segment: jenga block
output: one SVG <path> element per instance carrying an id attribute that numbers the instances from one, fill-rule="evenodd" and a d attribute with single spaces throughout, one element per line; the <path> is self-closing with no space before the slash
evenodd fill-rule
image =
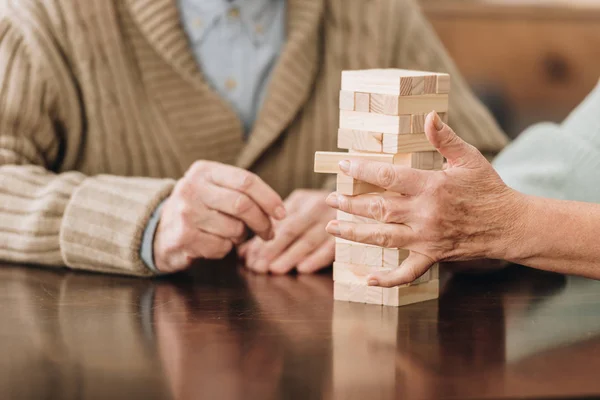
<path id="1" fill-rule="evenodd" d="M 372 304 L 381 305 L 383 304 L 383 289 L 385 288 L 372 286 L 367 286 L 365 296 L 364 302 L 368 304 Z"/>
<path id="2" fill-rule="evenodd" d="M 335 259 L 337 262 L 346 263 L 351 263 L 351 251 L 352 247 L 350 244 L 342 243 L 336 243 L 335 248 Z"/>
<path id="3" fill-rule="evenodd" d="M 338 243 L 340 243 L 352 245 L 357 245 L 371 247 L 379 247 L 373 245 L 356 242 L 353 242 L 345 239 L 339 238 L 335 238 L 335 242 Z"/>
<path id="4" fill-rule="evenodd" d="M 438 77 L 438 75 L 429 75 L 431 76 L 426 76 L 424 79 L 424 94 L 432 94 L 436 93 Z"/>
<path id="5" fill-rule="evenodd" d="M 411 115 L 411 133 L 423 133 L 425 132 L 424 127 L 425 118 L 427 114 L 413 114 L 415 115 Z"/>
<path id="6" fill-rule="evenodd" d="M 412 168 L 427 170 L 441 170 L 443 163 L 443 156 L 439 152 L 435 151 L 431 151 L 427 152 L 420 152 L 412 153 Z"/>
<path id="7" fill-rule="evenodd" d="M 371 98 L 370 113 L 390 115 L 393 116 L 403 116 L 415 114 L 425 114 L 434 111 L 445 114 L 448 110 L 448 94 L 431 94 L 419 96 L 395 96 L 383 94 L 371 94 Z M 369 127 L 367 130 L 378 130 Z M 362 128 L 353 128 L 357 130 Z M 388 133 L 396 133 L 394 132 L 385 132 Z"/>
<path id="8" fill-rule="evenodd" d="M 447 74 L 437 74 L 437 78 L 436 93 L 439 94 L 447 94 L 450 92 L 451 84 L 450 76 Z"/>
<path id="9" fill-rule="evenodd" d="M 343 263 L 335 261 L 333 265 L 333 277 L 334 281 L 350 283 L 354 283 L 366 285 L 367 283 L 367 277 L 371 274 L 377 272 L 388 272 L 391 270 L 380 267 L 375 267 L 351 263 Z"/>
<path id="10" fill-rule="evenodd" d="M 383 268 L 396 268 L 401 265 L 402 262 L 407 258 L 409 254 L 408 250 L 403 249 L 383 248 Z"/>
<path id="11" fill-rule="evenodd" d="M 433 166 L 433 170 L 442 170 L 443 168 L 444 161 L 444 157 L 439 153 L 436 151 L 433 156 L 434 158 Z"/>
<path id="12" fill-rule="evenodd" d="M 371 267 L 376 267 L 383 268 L 383 248 L 369 245 L 365 245 L 360 243 L 356 243 L 351 246 L 350 259 L 350 263 L 358 265 L 365 265 Z"/>
<path id="13" fill-rule="evenodd" d="M 424 133 L 418 133 L 414 134 L 406 134 L 402 135 L 390 134 L 384 134 L 382 144 L 382 152 L 387 154 L 406 153 L 414 152 L 435 151 L 435 147 L 430 143 Z"/>
<path id="14" fill-rule="evenodd" d="M 411 283 L 410 285 L 416 285 L 425 283 L 430 281 L 431 279 L 431 270 L 428 270 L 421 276 Z"/>
<path id="15" fill-rule="evenodd" d="M 353 92 L 344 91 L 340 91 L 339 102 L 339 106 L 341 110 L 347 110 L 354 111 L 355 109 L 355 93 Z"/>
<path id="16" fill-rule="evenodd" d="M 436 299 L 439 297 L 439 280 L 431 280 L 429 282 L 417 285 L 391 288 L 383 288 L 383 299 L 382 303 L 385 305 L 394 306 L 400 306 Z"/>
<path id="17" fill-rule="evenodd" d="M 347 129 L 338 129 L 338 148 L 356 150 L 360 151 L 381 152 L 382 150 L 383 133 Z"/>
<path id="18" fill-rule="evenodd" d="M 431 280 L 435 280 L 439 279 L 439 263 L 435 263 L 430 269 L 431 275 Z"/>
<path id="19" fill-rule="evenodd" d="M 370 94 L 368 93 L 362 93 L 358 92 L 360 93 L 355 93 L 355 111 L 362 112 L 366 112 L 366 113 L 370 112 Z"/>
<path id="20" fill-rule="evenodd" d="M 384 191 L 384 189 L 368 183 L 356 180 L 352 177 L 348 176 L 344 174 L 337 174 L 337 186 L 336 191 L 341 194 L 350 196 L 354 196 L 367 193 L 382 192 Z"/>
<path id="21" fill-rule="evenodd" d="M 369 224 L 379 224 L 380 222 L 376 220 L 369 218 L 355 215 L 349 214 L 338 209 L 337 214 L 337 220 L 341 221 L 358 223 Z"/>
<path id="22" fill-rule="evenodd" d="M 342 90 L 358 92 L 375 93 L 408 96 L 420 95 L 425 94 L 427 89 L 433 94 L 433 86 L 428 79 L 426 86 L 426 78 L 433 79 L 438 73 L 395 69 L 375 69 L 370 70 L 342 71 Z"/>
<path id="23" fill-rule="evenodd" d="M 340 110 L 340 128 L 344 129 L 385 133 L 402 134 L 411 133 L 411 119 L 410 115 L 401 115 L 397 116 L 372 113 L 362 113 L 355 111 Z"/>
<path id="24" fill-rule="evenodd" d="M 340 174 L 344 173 L 339 168 L 339 162 L 343 160 L 368 160 L 399 165 L 411 166 L 413 158 L 411 154 L 396 154 L 360 153 L 325 152 L 315 152 L 314 172 L 319 173 L 327 173 Z"/>
<path id="25" fill-rule="evenodd" d="M 350 289 L 348 284 L 341 282 L 334 281 L 334 300 L 345 301 L 349 301 Z"/>

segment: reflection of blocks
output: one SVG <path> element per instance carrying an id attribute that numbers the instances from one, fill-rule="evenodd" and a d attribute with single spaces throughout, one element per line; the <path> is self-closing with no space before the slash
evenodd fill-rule
<path id="1" fill-rule="evenodd" d="M 386 190 L 368 182 L 362 182 L 344 174 L 339 168 L 339 161 L 357 159 L 426 170 L 441 170 L 444 160 L 425 136 L 425 121 L 428 113 L 434 109 L 446 123 L 451 79 L 447 74 L 393 69 L 377 69 L 379 70 L 343 71 L 339 97 L 340 123 L 338 134 L 338 147 L 349 152 L 317 152 L 315 156 L 315 172 L 337 174 L 337 192 L 349 196 L 371 195 L 376 197 Z M 337 239 L 334 269 L 334 299 L 341 300 L 395 306 L 399 306 L 437 298 L 439 291 L 439 273 L 437 264 L 411 284 L 393 288 L 368 287 L 368 277 L 375 272 L 390 272 L 399 267 L 409 254 L 408 250 L 380 247 Z M 382 224 L 374 219 L 338 211 L 338 220 L 355 224 Z"/>

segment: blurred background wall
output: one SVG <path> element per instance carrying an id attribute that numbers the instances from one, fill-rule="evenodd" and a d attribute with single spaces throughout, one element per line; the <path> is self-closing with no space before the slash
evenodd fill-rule
<path id="1" fill-rule="evenodd" d="M 597 83 L 600 76 L 600 0 L 421 0 L 422 7 L 443 42 L 465 76 L 480 97 L 492 111 L 505 130 L 514 137 L 530 124 L 540 121 L 561 121 L 591 90 Z"/>

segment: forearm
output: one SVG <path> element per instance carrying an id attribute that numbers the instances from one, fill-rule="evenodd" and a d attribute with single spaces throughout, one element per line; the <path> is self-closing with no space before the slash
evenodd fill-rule
<path id="1" fill-rule="evenodd" d="M 510 243 L 506 246 L 503 258 L 509 261 L 539 269 L 566 274 L 580 275 L 600 280 L 600 247 L 597 243 L 600 239 L 600 204 L 556 200 L 530 196 L 525 196 L 523 210 L 519 219 L 510 223 L 513 231 L 506 234 L 512 238 Z"/>

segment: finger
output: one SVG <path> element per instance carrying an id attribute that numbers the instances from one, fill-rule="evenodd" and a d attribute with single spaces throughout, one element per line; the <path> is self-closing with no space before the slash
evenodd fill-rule
<path id="1" fill-rule="evenodd" d="M 199 230 L 194 230 L 192 239 L 184 252 L 190 257 L 194 259 L 200 258 L 209 259 L 223 259 L 233 248 L 233 241 Z"/>
<path id="2" fill-rule="evenodd" d="M 328 223 L 326 231 L 332 235 L 337 237 L 356 242 L 364 243 L 386 248 L 405 248 L 412 243 L 413 239 L 412 229 L 405 225 L 401 224 L 361 224 L 335 220 Z"/>
<path id="3" fill-rule="evenodd" d="M 242 243 L 247 233 L 244 223 L 221 212 L 205 208 L 194 215 L 191 222 L 197 228 L 214 235 L 229 239 L 236 245 Z"/>
<path id="4" fill-rule="evenodd" d="M 248 241 L 247 241 L 240 245 L 236 247 L 237 251 L 238 257 L 245 260 L 249 249 L 252 244 L 256 239 L 252 239 Z"/>
<path id="5" fill-rule="evenodd" d="M 253 271 L 259 273 L 268 273 L 268 265 L 257 264 L 257 262 L 260 251 L 265 244 L 264 240 L 257 238 L 256 242 L 252 244 L 251 248 L 249 250 L 249 255 L 247 261 L 247 267 Z"/>
<path id="6" fill-rule="evenodd" d="M 289 272 L 301 262 L 304 258 L 329 240 L 328 235 L 323 231 L 322 226 L 318 225 L 309 230 L 296 241 L 286 250 L 270 264 L 269 269 L 273 274 L 284 274 Z"/>
<path id="7" fill-rule="evenodd" d="M 428 139 L 433 146 L 447 159 L 450 166 L 467 166 L 470 164 L 478 164 L 484 156 L 474 147 L 463 140 L 446 124 L 442 121 L 437 112 L 433 111 L 427 117 L 425 123 L 425 132 Z"/>
<path id="8" fill-rule="evenodd" d="M 260 208 L 263 213 L 279 220 L 285 218 L 286 213 L 283 201 L 277 193 L 257 175 L 243 169 L 227 165 L 221 165 L 221 168 L 211 168 L 210 179 L 216 185 L 234 190 L 243 193 L 255 202 Z"/>
<path id="9" fill-rule="evenodd" d="M 415 195 L 419 193 L 430 175 L 431 171 L 428 171 L 385 163 L 363 160 L 355 160 L 344 160 L 339 163 L 340 169 L 347 174 L 360 181 L 367 182 L 390 191 L 407 195 Z"/>
<path id="10" fill-rule="evenodd" d="M 331 193 L 326 200 L 327 204 L 331 207 L 345 212 L 351 214 L 369 218 L 386 223 L 405 223 L 411 212 L 412 197 L 408 197 L 392 192 L 386 192 L 379 194 L 368 194 L 356 196 L 345 196 L 338 193 Z"/>
<path id="11" fill-rule="evenodd" d="M 393 287 L 410 283 L 414 281 L 421 276 L 435 263 L 431 258 L 416 252 L 411 252 L 409 256 L 404 260 L 400 266 L 389 272 L 380 272 L 369 275 L 367 279 L 369 286 Z"/>
<path id="12" fill-rule="evenodd" d="M 272 226 L 269 218 L 258 206 L 251 198 L 244 194 L 236 191 L 204 182 L 203 185 L 209 186 L 197 191 L 199 200 L 203 202 L 208 208 L 218 211 L 239 219 L 243 222 L 261 238 L 268 240 L 272 237 Z"/>
<path id="13" fill-rule="evenodd" d="M 329 266 L 333 263 L 334 259 L 335 251 L 335 240 L 327 240 L 324 244 L 311 254 L 309 255 L 297 265 L 297 269 L 299 273 L 313 273 L 321 269 Z"/>
<path id="14" fill-rule="evenodd" d="M 258 253 L 256 261 L 259 265 L 256 266 L 257 269 L 267 269 L 269 264 L 278 257 L 312 225 L 312 218 L 310 218 L 303 213 L 299 214 L 294 214 L 287 218 L 278 225 L 274 239 L 264 244 Z"/>

